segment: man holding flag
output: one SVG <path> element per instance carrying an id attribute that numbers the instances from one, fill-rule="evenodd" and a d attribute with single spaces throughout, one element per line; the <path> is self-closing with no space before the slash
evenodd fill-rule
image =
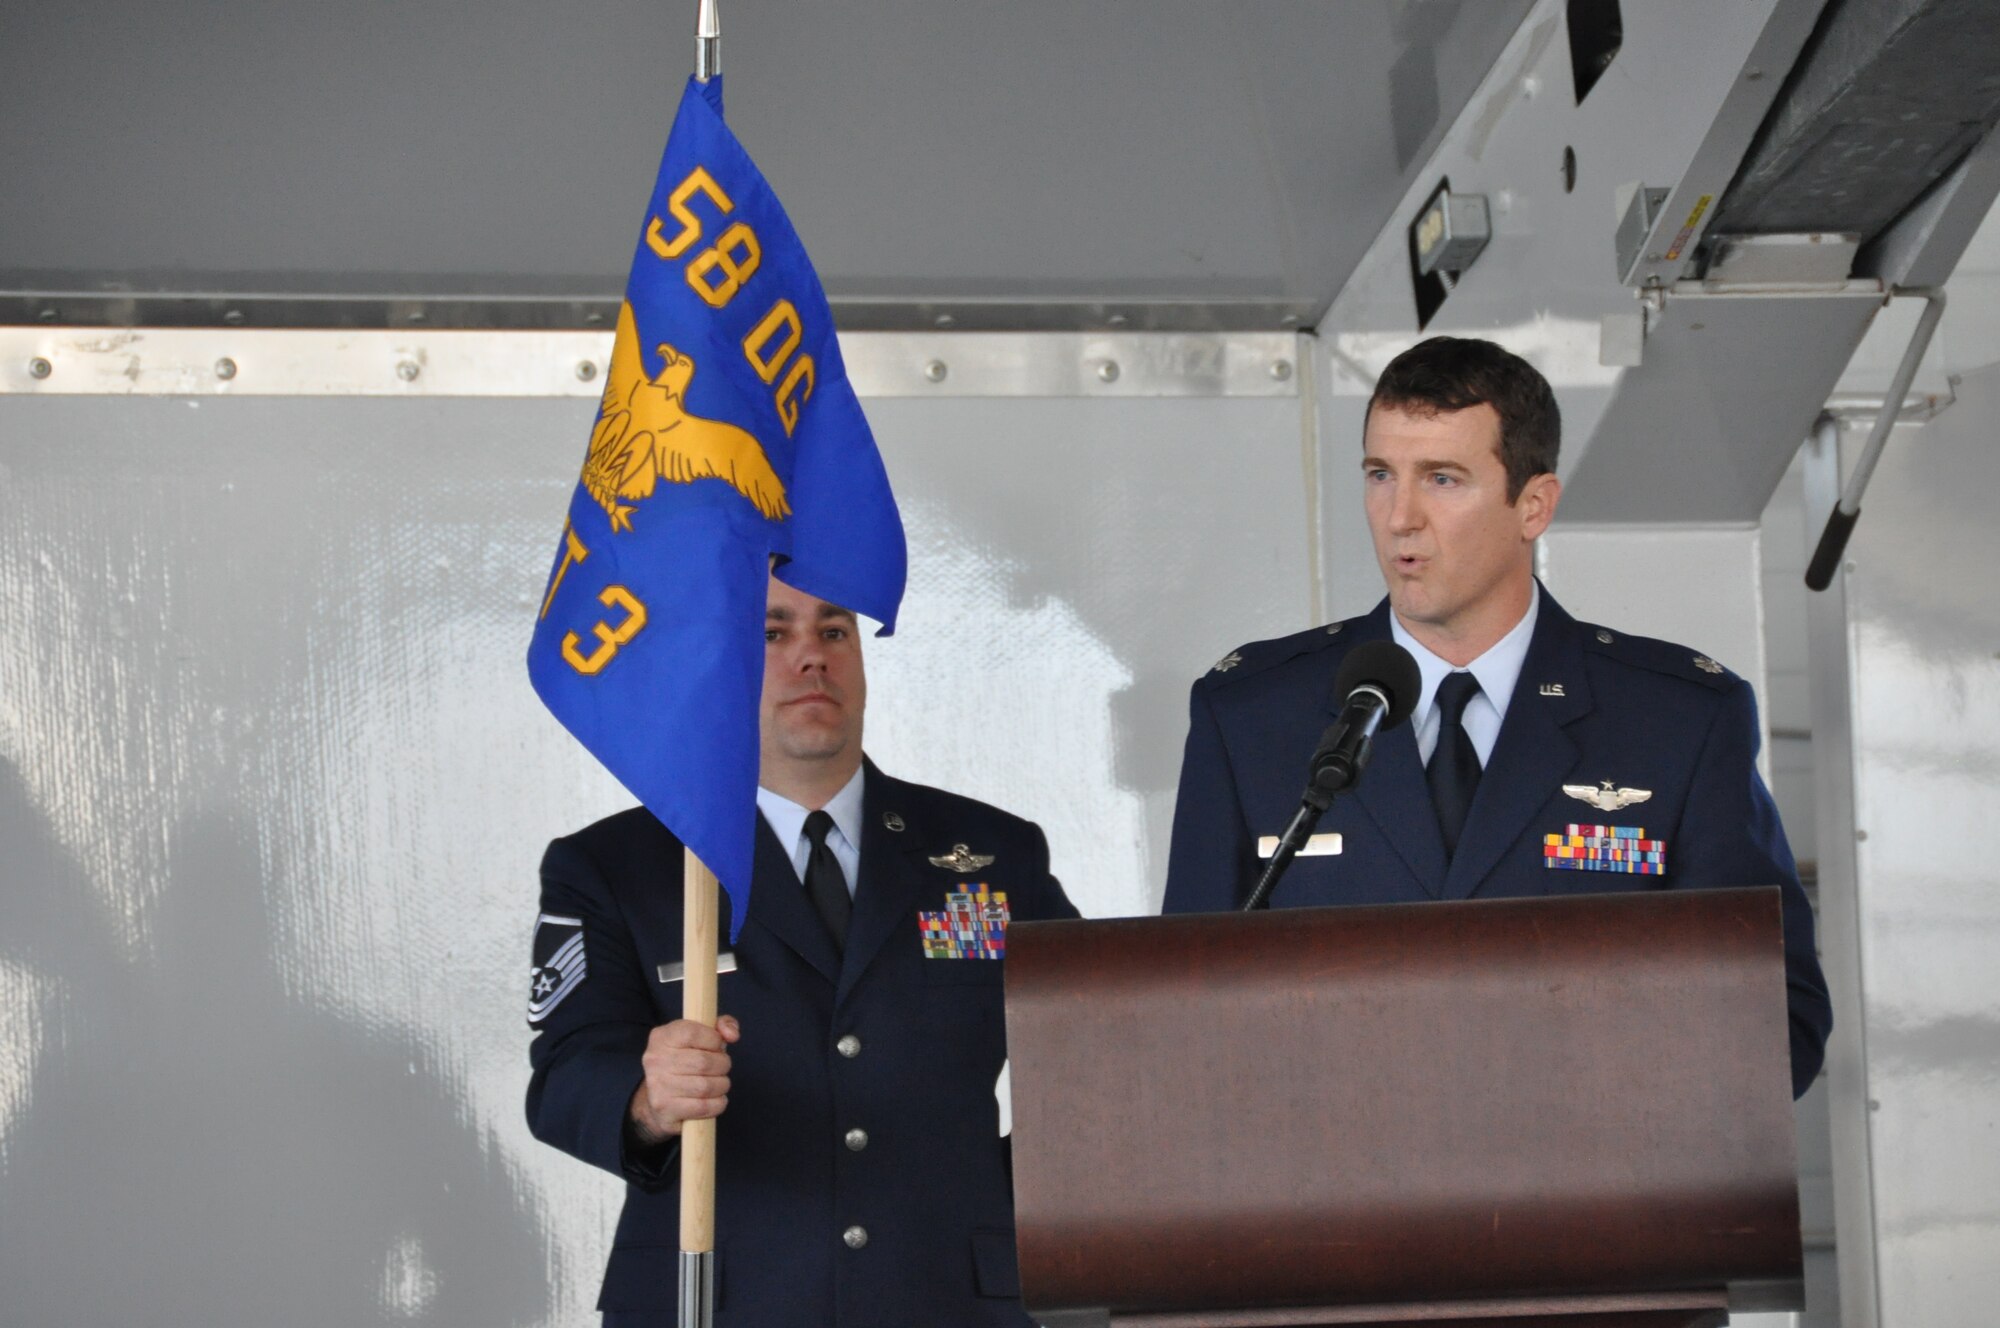
<path id="1" fill-rule="evenodd" d="M 676 1303 L 675 1249 L 682 1250 L 681 1321 L 689 1321 L 689 1259 L 701 1259 L 697 1303 L 724 1325 L 1024 1324 L 1015 1273 L 1009 1165 L 992 1089 L 1005 1057 L 1000 972 L 1010 918 L 1073 917 L 1036 826 L 986 805 L 883 776 L 861 753 L 866 692 L 856 612 L 893 628 L 904 582 L 905 544 L 887 478 L 844 372 L 826 299 L 785 213 L 722 119 L 720 78 L 693 80 L 682 98 L 633 266 L 604 395 L 529 649 L 530 678 L 553 713 L 645 804 L 550 845 L 534 942 L 529 1122 L 536 1135 L 630 1183 L 600 1301 L 608 1326 L 669 1323 Z M 684 1160 L 693 1179 L 715 1141 L 713 1221 L 673 1190 Z M 716 999 L 711 869 L 727 892 L 726 932 L 735 942 Z"/>

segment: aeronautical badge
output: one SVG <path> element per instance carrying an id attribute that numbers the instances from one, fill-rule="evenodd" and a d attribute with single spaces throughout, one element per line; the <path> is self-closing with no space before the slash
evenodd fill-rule
<path id="1" fill-rule="evenodd" d="M 1615 811 L 1647 801 L 1653 796 L 1653 791 L 1629 787 L 1614 787 L 1613 781 L 1604 780 L 1597 786 L 1586 784 L 1563 784 L 1562 789 L 1567 796 L 1583 801 L 1601 811 Z"/>
<path id="2" fill-rule="evenodd" d="M 1719 675 L 1726 671 L 1724 667 L 1714 660 L 1704 655 L 1697 655 L 1692 659 L 1695 666 L 1705 672 Z"/>
<path id="3" fill-rule="evenodd" d="M 1010 910 L 1005 892 L 991 892 L 986 884 L 980 883 L 965 890 L 947 893 L 945 910 L 917 913 L 925 959 L 953 959 L 996 960 L 1004 958 Z"/>
<path id="4" fill-rule="evenodd" d="M 966 844 L 961 843 L 953 846 L 950 853 L 930 856 L 928 860 L 934 866 L 951 870 L 963 874 L 968 874 L 991 865 L 995 860 L 992 855 L 976 854 L 970 852 Z"/>
<path id="5" fill-rule="evenodd" d="M 1240 651 L 1232 651 L 1213 665 L 1211 671 L 1221 673 L 1229 671 L 1242 663 L 1242 656 Z"/>
<path id="6" fill-rule="evenodd" d="M 533 941 L 533 961 L 528 1016 L 529 1024 L 540 1024 L 583 980 L 586 973 L 586 958 L 583 925 L 580 919 L 541 913 L 537 920 Z"/>
<path id="7" fill-rule="evenodd" d="M 1664 840 L 1648 839 L 1644 828 L 1570 823 L 1562 834 L 1547 834 L 1544 838 L 1545 868 L 1554 869 L 1653 875 L 1664 875 L 1666 847 Z"/>

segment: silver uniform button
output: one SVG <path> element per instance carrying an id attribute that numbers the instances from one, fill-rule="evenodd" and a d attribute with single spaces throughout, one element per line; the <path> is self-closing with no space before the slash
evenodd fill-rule
<path id="1" fill-rule="evenodd" d="M 856 1035 L 848 1034 L 837 1040 L 836 1047 L 837 1052 L 845 1058 L 852 1059 L 858 1056 L 861 1050 L 861 1041 Z"/>
<path id="2" fill-rule="evenodd" d="M 845 1230 L 842 1237 L 845 1244 L 851 1249 L 859 1250 L 868 1243 L 868 1234 L 863 1226 L 857 1225 L 852 1225 Z"/>
<path id="3" fill-rule="evenodd" d="M 866 1131 L 860 1128 L 854 1128 L 847 1131 L 844 1136 L 845 1145 L 850 1151 L 859 1152 L 866 1148 L 869 1141 L 869 1137 Z"/>

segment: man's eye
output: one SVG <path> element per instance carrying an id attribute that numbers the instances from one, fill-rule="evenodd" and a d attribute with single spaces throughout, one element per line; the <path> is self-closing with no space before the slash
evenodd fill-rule
<path id="1" fill-rule="evenodd" d="M 781 634 L 777 629 L 767 629 L 765 634 L 766 644 L 775 644 L 780 640 Z"/>
<path id="2" fill-rule="evenodd" d="M 838 641 L 846 639 L 846 628 L 828 628 L 823 633 L 823 639 L 830 641 Z"/>

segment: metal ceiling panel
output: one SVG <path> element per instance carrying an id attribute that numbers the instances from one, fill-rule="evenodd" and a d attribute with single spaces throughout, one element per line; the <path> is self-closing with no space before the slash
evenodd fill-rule
<path id="1" fill-rule="evenodd" d="M 731 122 L 789 204 L 847 327 L 1050 325 L 1273 327 L 1314 318 L 1328 304 L 1528 7 L 1525 0 L 1216 5 L 1189 0 L 941 6 L 898 0 L 801 5 L 732 0 L 722 7 Z M 10 166 L 0 205 L 0 291 L 615 300 L 673 103 L 692 60 L 693 5 L 607 0 L 569 7 L 508 0 L 421 5 L 238 0 L 171 6 L 115 0 L 97 6 L 10 6 L 0 12 L 0 155 Z"/>

